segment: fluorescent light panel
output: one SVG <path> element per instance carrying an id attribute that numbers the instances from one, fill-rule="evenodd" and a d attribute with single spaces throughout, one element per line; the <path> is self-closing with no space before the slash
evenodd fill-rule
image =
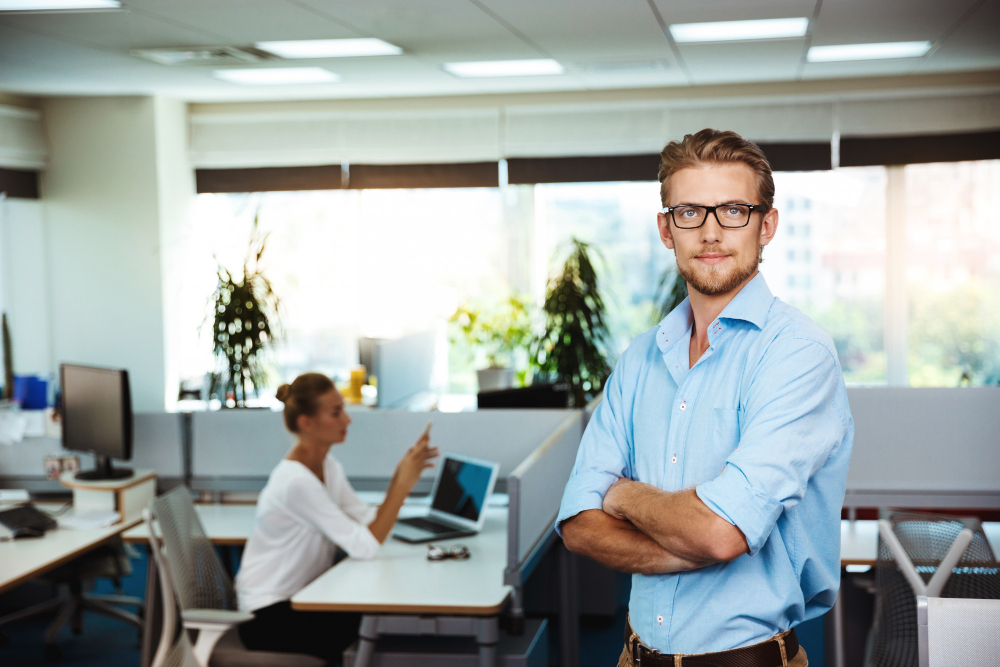
<path id="1" fill-rule="evenodd" d="M 394 55 L 402 55 L 402 49 L 379 39 L 369 38 L 359 39 L 295 40 L 258 42 L 255 46 L 260 49 L 286 59 L 317 58 L 352 57 Z"/>
<path id="2" fill-rule="evenodd" d="M 757 40 L 802 37 L 808 32 L 809 19 L 804 17 L 792 18 L 681 24 L 670 25 L 669 29 L 675 41 L 680 43 Z"/>
<path id="3" fill-rule="evenodd" d="M 527 76 L 556 75 L 564 73 L 564 69 L 557 61 L 550 59 L 538 59 L 534 60 L 484 61 L 449 63 L 444 64 L 444 69 L 455 76 L 463 78 L 494 77 Z"/>
<path id="4" fill-rule="evenodd" d="M 121 8 L 121 2 L 114 0 L 0 0 L 0 11 L 47 11 L 101 9 L 117 9 Z"/>
<path id="5" fill-rule="evenodd" d="M 815 46 L 810 48 L 807 54 L 807 62 L 826 62 L 864 60 L 920 57 L 926 54 L 931 47 L 931 43 L 927 41 L 833 45 L 829 46 Z"/>
<path id="6" fill-rule="evenodd" d="M 320 83 L 330 83 L 339 81 L 340 77 L 334 73 L 319 67 L 301 67 L 295 68 L 239 69 L 214 70 L 213 75 L 228 82 L 240 85 L 286 85 Z"/>

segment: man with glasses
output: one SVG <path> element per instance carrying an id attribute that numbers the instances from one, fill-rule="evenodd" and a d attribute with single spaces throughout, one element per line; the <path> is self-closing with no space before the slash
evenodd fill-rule
<path id="1" fill-rule="evenodd" d="M 664 147 L 660 170 L 662 209 L 657 221 L 662 243 L 673 252 L 690 296 L 655 327 L 637 337 L 620 358 L 583 437 L 572 476 L 566 486 L 557 525 L 568 548 L 633 576 L 625 643 L 619 665 L 772 667 L 809 664 L 792 628 L 824 613 L 834 604 L 839 586 L 840 516 L 854 431 L 843 378 L 832 340 L 805 315 L 772 296 L 758 266 L 779 225 L 771 169 L 760 148 L 736 134 L 706 129 Z"/>

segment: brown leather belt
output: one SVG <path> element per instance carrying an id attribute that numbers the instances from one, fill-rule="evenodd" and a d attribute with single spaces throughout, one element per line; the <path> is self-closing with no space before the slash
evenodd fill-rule
<path id="1" fill-rule="evenodd" d="M 793 659 L 799 651 L 799 645 L 794 629 L 778 635 L 774 638 L 749 646 L 718 652 L 698 654 L 663 654 L 642 644 L 636 635 L 634 642 L 632 629 L 627 619 L 625 629 L 625 643 L 630 649 L 633 662 L 637 667 L 702 667 L 781 667 Z"/>

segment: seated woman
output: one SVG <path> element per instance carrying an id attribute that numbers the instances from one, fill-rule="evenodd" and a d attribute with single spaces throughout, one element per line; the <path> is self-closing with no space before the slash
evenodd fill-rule
<path id="1" fill-rule="evenodd" d="M 242 641 L 248 649 L 314 654 L 332 663 L 340 662 L 342 652 L 357 636 L 361 615 L 352 613 L 292 611 L 290 598 L 332 566 L 337 547 L 353 558 L 372 559 L 394 526 L 399 510 L 424 469 L 434 467 L 430 460 L 438 454 L 425 431 L 398 463 L 383 502 L 377 511 L 359 499 L 350 485 L 341 464 L 330 453 L 331 446 L 344 441 L 351 421 L 340 395 L 329 378 L 319 373 L 307 373 L 278 388 L 277 398 L 284 403 L 284 419 L 287 427 L 299 440 L 273 471 L 260 495 L 253 529 L 245 549 L 236 583 L 240 609 L 254 612 L 256 618 L 238 627 Z"/>

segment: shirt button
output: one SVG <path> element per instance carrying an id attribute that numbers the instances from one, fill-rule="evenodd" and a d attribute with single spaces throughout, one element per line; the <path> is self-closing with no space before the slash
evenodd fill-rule
<path id="1" fill-rule="evenodd" d="M 686 401 L 682 401 L 682 402 L 679 407 L 680 410 L 686 410 Z"/>
<path id="2" fill-rule="evenodd" d="M 657 617 L 657 621 L 659 625 L 662 625 L 663 619 L 662 615 L 658 615 Z"/>
<path id="3" fill-rule="evenodd" d="M 676 464 L 677 460 L 677 455 L 675 454 L 674 453 L 671 459 L 671 463 Z"/>

